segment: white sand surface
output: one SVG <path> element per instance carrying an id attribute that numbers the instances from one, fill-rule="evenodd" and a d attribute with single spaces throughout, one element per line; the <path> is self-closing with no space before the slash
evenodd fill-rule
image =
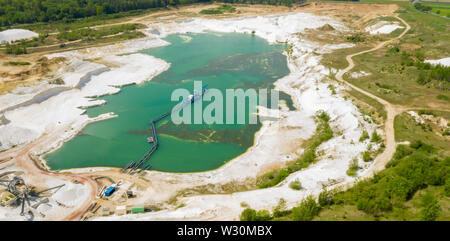
<path id="1" fill-rule="evenodd" d="M 401 26 L 400 26 L 398 22 L 393 22 L 395 23 L 384 21 L 380 21 L 378 22 L 365 28 L 365 31 L 370 33 L 371 35 L 382 34 L 388 34 L 400 28 L 400 29 L 405 27 Z"/>
<path id="2" fill-rule="evenodd" d="M 450 67 L 450 57 L 448 57 L 444 58 L 435 60 L 426 60 L 424 61 L 433 65 L 438 65 L 438 64 L 448 67 Z"/>
<path id="3" fill-rule="evenodd" d="M 64 186 L 51 197 L 56 201 L 68 207 L 74 206 L 81 202 L 83 202 L 87 197 L 89 193 L 88 189 L 85 185 L 70 183 L 68 183 Z"/>
<path id="4" fill-rule="evenodd" d="M 9 42 L 9 43 L 17 40 L 33 38 L 33 37 L 37 37 L 40 36 L 36 33 L 29 30 L 23 29 L 11 29 L 7 30 L 0 32 L 0 43 Z"/>

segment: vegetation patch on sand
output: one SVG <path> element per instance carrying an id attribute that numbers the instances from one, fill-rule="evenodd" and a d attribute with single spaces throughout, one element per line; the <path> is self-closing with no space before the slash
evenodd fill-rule
<path id="1" fill-rule="evenodd" d="M 308 167 L 312 163 L 317 162 L 317 157 L 316 150 L 319 145 L 325 142 L 333 137 L 333 132 L 329 124 L 330 118 L 327 113 L 323 112 L 316 113 L 316 124 L 317 122 L 316 132 L 311 138 L 305 141 L 303 145 L 304 151 L 300 158 L 290 163 L 284 168 L 280 170 L 275 170 L 265 174 L 257 179 L 257 184 L 259 188 L 265 188 L 272 187 L 283 181 L 288 175 L 301 169 Z"/>
<path id="2" fill-rule="evenodd" d="M 217 8 L 209 9 L 205 9 L 200 11 L 200 14 L 219 14 L 228 13 L 232 13 L 236 11 L 236 8 L 230 5 L 227 5 L 225 4 Z"/>
<path id="3" fill-rule="evenodd" d="M 115 25 L 110 27 L 106 27 L 97 29 L 85 28 L 79 29 L 72 31 L 66 31 L 60 32 L 57 36 L 58 39 L 63 40 L 73 41 L 81 39 L 89 40 L 93 40 L 108 36 L 114 35 L 122 33 L 129 33 L 135 30 L 140 29 L 145 27 L 145 25 L 139 24 L 125 24 L 121 25 Z"/>
<path id="4" fill-rule="evenodd" d="M 19 66 L 31 65 L 30 64 L 29 62 L 22 61 L 24 62 L 20 61 L 7 61 L 9 62 L 5 62 L 4 65 Z"/>

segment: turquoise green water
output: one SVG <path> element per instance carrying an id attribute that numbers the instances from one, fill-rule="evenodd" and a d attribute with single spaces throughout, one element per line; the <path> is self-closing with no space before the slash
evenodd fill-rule
<path id="1" fill-rule="evenodd" d="M 90 108 L 86 112 L 91 117 L 108 112 L 113 112 L 119 115 L 115 118 L 90 124 L 82 130 L 80 134 L 65 144 L 61 148 L 45 157 L 50 167 L 55 170 L 83 167 L 105 166 L 122 167 L 132 160 L 139 160 L 151 147 L 146 141 L 146 137 L 150 135 L 149 124 L 150 120 L 171 109 L 177 103 L 170 101 L 172 91 L 178 88 L 184 88 L 192 92 L 194 80 L 200 80 L 209 87 L 223 91 L 230 88 L 271 88 L 274 81 L 288 73 L 286 58 L 281 53 L 287 46 L 279 45 L 270 45 L 264 40 L 254 36 L 242 34 L 188 34 L 192 39 L 187 41 L 178 35 L 171 35 L 164 39 L 172 45 L 141 51 L 145 53 L 163 59 L 172 64 L 168 70 L 145 84 L 124 87 L 120 93 L 116 95 L 101 97 L 107 101 L 106 105 Z M 228 125 L 224 124 L 202 125 L 173 124 L 169 117 L 158 123 L 157 128 L 160 146 L 147 163 L 152 165 L 152 169 L 173 172 L 191 172 L 215 169 L 243 152 L 252 145 L 255 132 L 259 129 L 261 125 Z M 209 103 L 204 101 L 203 108 Z M 199 100 L 193 105 L 199 105 Z"/>

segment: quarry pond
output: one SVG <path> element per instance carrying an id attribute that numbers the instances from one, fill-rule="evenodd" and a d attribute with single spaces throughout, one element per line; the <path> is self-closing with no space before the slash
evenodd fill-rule
<path id="1" fill-rule="evenodd" d="M 146 138 L 151 135 L 150 121 L 171 109 L 177 103 L 171 101 L 171 94 L 175 89 L 182 88 L 193 91 L 194 81 L 201 80 L 203 85 L 220 90 L 240 88 L 245 89 L 251 88 L 258 89 L 262 88 L 271 89 L 275 81 L 289 73 L 286 57 L 282 53 L 288 47 L 282 44 L 270 45 L 266 40 L 250 34 L 226 33 L 209 33 L 197 34 L 172 34 L 163 39 L 171 45 L 144 50 L 139 52 L 159 58 L 171 64 L 169 69 L 151 80 L 142 84 L 123 87 L 119 94 L 99 97 L 107 101 L 106 105 L 87 108 L 87 114 L 92 117 L 113 111 L 118 117 L 89 124 L 74 138 L 55 151 L 45 156 L 48 166 L 54 170 L 98 166 L 123 167 L 131 161 L 138 161 L 151 147 Z M 253 144 L 255 132 L 259 130 L 261 124 L 224 124 L 174 125 L 169 117 L 157 123 L 159 148 L 146 163 L 151 165 L 154 170 L 173 172 L 195 172 L 215 169 L 244 152 Z M 289 105 L 291 98 L 282 92 L 279 97 Z M 207 107 L 208 101 L 203 101 L 203 108 Z"/>

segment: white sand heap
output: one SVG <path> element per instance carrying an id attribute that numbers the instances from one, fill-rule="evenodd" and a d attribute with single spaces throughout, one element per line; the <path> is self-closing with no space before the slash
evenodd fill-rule
<path id="1" fill-rule="evenodd" d="M 438 65 L 438 64 L 448 67 L 450 67 L 450 57 L 446 57 L 448 58 L 444 58 L 436 60 L 425 60 L 426 63 L 429 63 L 433 65 Z"/>
<path id="2" fill-rule="evenodd" d="M 38 34 L 32 31 L 24 29 L 11 29 L 7 30 L 0 32 L 0 43 L 10 42 L 8 43 L 10 43 L 14 41 L 25 39 L 27 39 L 40 36 Z"/>
<path id="3" fill-rule="evenodd" d="M 400 23 L 396 22 L 380 21 L 375 24 L 372 25 L 365 28 L 365 31 L 370 33 L 371 35 L 382 34 L 388 34 L 398 29 L 405 28 L 402 26 L 398 24 Z"/>
<path id="4" fill-rule="evenodd" d="M 81 184 L 67 183 L 66 184 L 66 185 L 56 192 L 52 197 L 55 201 L 68 207 L 71 207 L 77 205 L 82 202 L 88 197 L 89 193 L 89 191 L 87 187 Z"/>

